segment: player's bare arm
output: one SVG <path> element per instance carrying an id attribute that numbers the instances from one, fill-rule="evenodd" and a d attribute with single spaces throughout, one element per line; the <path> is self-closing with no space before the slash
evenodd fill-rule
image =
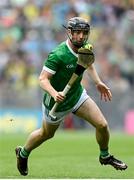
<path id="1" fill-rule="evenodd" d="M 109 101 L 107 100 L 111 101 L 112 99 L 112 94 L 109 87 L 108 87 L 103 83 L 99 77 L 99 76 L 96 70 L 94 65 L 92 64 L 93 65 L 89 66 L 88 71 L 89 74 L 95 83 L 97 88 L 101 95 L 101 100 L 104 99 L 105 101 Z"/>
<path id="2" fill-rule="evenodd" d="M 50 82 L 50 80 L 52 77 L 54 75 L 44 70 L 43 69 L 39 77 L 39 82 L 42 89 L 46 91 L 53 97 L 56 102 L 62 102 L 65 98 L 65 96 L 61 93 L 63 92 L 57 92 L 52 86 Z"/>

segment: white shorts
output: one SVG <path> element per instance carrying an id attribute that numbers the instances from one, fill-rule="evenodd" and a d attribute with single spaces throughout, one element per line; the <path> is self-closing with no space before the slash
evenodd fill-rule
<path id="1" fill-rule="evenodd" d="M 88 98 L 89 97 L 85 89 L 84 89 L 79 100 L 78 101 L 72 108 L 66 111 L 60 112 L 55 112 L 56 120 L 52 119 L 49 115 L 49 111 L 44 105 L 43 103 L 42 106 L 43 120 L 44 120 L 49 123 L 53 124 L 57 125 L 55 124 L 60 124 L 61 121 L 63 121 L 65 116 L 71 112 L 73 112 L 77 111 L 77 110 Z"/>

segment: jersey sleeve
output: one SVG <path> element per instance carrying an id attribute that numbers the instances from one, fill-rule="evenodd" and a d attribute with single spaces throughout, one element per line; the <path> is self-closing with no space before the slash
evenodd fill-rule
<path id="1" fill-rule="evenodd" d="M 50 73 L 53 74 L 55 74 L 58 69 L 59 61 L 58 57 L 57 57 L 56 53 L 50 53 L 47 59 L 44 61 L 43 70 L 45 70 Z"/>

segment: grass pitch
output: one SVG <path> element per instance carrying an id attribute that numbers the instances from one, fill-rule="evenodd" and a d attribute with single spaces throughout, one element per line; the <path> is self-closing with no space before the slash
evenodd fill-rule
<path id="1" fill-rule="evenodd" d="M 47 179 L 54 179 L 56 178 L 61 179 L 70 178 L 80 179 L 85 178 L 90 179 L 95 179 L 99 178 L 104 179 L 104 178 L 111 179 L 109 178 L 118 179 L 130 179 L 134 178 L 134 136 L 129 136 L 124 134 L 118 133 L 111 133 L 110 149 L 111 153 L 117 157 L 124 161 L 128 164 L 128 169 L 125 171 L 118 171 L 110 166 L 101 166 L 98 161 L 99 151 L 98 146 L 95 139 L 95 135 L 89 131 L 84 132 L 82 131 L 64 131 L 58 130 L 54 138 L 48 141 L 33 151 L 30 156 L 29 161 L 29 175 L 25 177 L 20 175 L 16 168 L 16 159 L 14 150 L 17 145 L 23 145 L 27 137 L 27 134 L 3 134 L 5 135 L 0 134 L 0 178 L 21 179 L 35 179 L 33 178 L 40 179 L 38 178 Z"/>

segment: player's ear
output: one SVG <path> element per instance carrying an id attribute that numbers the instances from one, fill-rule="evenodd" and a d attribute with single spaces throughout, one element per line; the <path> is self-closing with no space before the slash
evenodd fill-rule
<path id="1" fill-rule="evenodd" d="M 72 34 L 71 29 L 68 29 L 68 34 L 71 35 Z"/>
<path id="2" fill-rule="evenodd" d="M 71 29 L 68 29 L 68 33 L 71 33 Z"/>
<path id="3" fill-rule="evenodd" d="M 72 39 L 72 33 L 71 29 L 68 29 L 68 34 L 70 39 Z"/>

